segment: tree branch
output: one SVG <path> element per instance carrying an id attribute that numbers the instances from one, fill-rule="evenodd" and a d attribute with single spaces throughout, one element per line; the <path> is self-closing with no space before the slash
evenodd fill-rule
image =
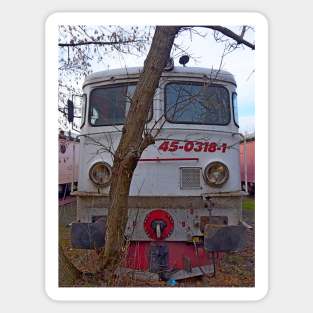
<path id="1" fill-rule="evenodd" d="M 150 134 L 146 134 L 143 139 L 140 145 L 139 150 L 140 156 L 146 148 L 150 145 L 154 144 L 155 142 L 155 141 L 154 137 Z"/>
<path id="2" fill-rule="evenodd" d="M 123 45 L 131 43 L 141 42 L 145 42 L 142 40 L 129 40 L 127 41 L 90 41 L 74 43 L 59 43 L 58 46 L 61 47 L 70 47 L 86 45 L 117 45 L 121 44 Z"/>
<path id="3" fill-rule="evenodd" d="M 211 25 L 194 25 L 192 26 L 182 26 L 182 28 L 187 27 L 197 27 L 208 28 L 213 30 L 218 31 L 228 37 L 234 40 L 239 44 L 243 44 L 253 50 L 255 50 L 255 44 L 253 44 L 245 40 L 242 36 L 238 35 L 229 29 L 225 27 L 221 26 Z"/>
<path id="4" fill-rule="evenodd" d="M 244 40 L 242 36 L 238 35 L 229 29 L 225 27 L 219 26 L 208 26 L 206 27 L 217 31 L 218 31 L 227 36 L 230 38 L 234 39 L 238 44 L 243 44 L 252 49 L 253 50 L 255 50 L 255 45 L 245 40 Z"/>

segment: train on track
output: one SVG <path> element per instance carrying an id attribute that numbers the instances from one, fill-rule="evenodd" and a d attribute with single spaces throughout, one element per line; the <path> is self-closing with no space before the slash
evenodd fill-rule
<path id="1" fill-rule="evenodd" d="M 255 193 L 255 138 L 254 134 L 247 136 L 246 141 L 242 141 L 240 145 L 240 162 L 241 166 L 240 170 L 241 172 L 241 176 L 242 190 L 247 190 L 248 194 L 254 197 Z M 245 174 L 247 175 L 245 178 Z M 247 180 L 247 184 L 246 186 L 246 182 Z M 246 158 L 246 163 L 245 161 Z"/>
<path id="2" fill-rule="evenodd" d="M 69 133 L 66 134 L 64 131 L 60 131 L 59 134 L 59 170 L 59 183 L 58 188 L 59 198 L 63 199 L 70 194 L 71 191 L 77 189 L 78 176 L 79 164 L 79 139 Z"/>
<path id="3" fill-rule="evenodd" d="M 163 72 L 150 111 L 146 124 L 146 130 L 157 133 L 156 142 L 144 151 L 135 170 L 129 193 L 128 221 L 125 232 L 129 245 L 124 267 L 138 273 L 148 273 L 163 278 L 180 279 L 210 273 L 214 270 L 215 260 L 227 251 L 237 251 L 243 247 L 247 226 L 242 219 L 242 198 L 247 194 L 241 190 L 240 161 L 240 142 L 245 139 L 239 132 L 236 85 L 235 77 L 229 72 L 204 68 L 182 67 L 174 67 Z M 87 77 L 83 86 L 83 113 L 80 140 L 78 187 L 74 194 L 77 198 L 77 218 L 71 229 L 72 247 L 79 249 L 91 249 L 104 247 L 105 241 L 105 226 L 110 203 L 109 192 L 112 170 L 113 158 L 110 151 L 115 151 L 121 137 L 123 127 L 142 68 L 126 68 L 94 73 Z"/>

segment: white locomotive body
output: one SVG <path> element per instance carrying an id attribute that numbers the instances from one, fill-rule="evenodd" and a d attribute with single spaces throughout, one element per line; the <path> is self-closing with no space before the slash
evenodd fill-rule
<path id="1" fill-rule="evenodd" d="M 176 67 L 170 71 L 164 71 L 154 98 L 145 128 L 153 134 L 158 133 L 155 144 L 146 148 L 139 161 L 132 180 L 129 197 L 129 217 L 125 234 L 131 243 L 127 266 L 139 270 L 154 272 L 160 271 L 161 265 L 168 270 L 176 267 L 179 273 L 172 276 L 178 278 L 196 275 L 198 266 L 207 266 L 209 262 L 205 255 L 205 251 L 224 251 L 235 249 L 241 241 L 241 228 L 238 236 L 238 230 L 241 220 L 241 200 L 242 196 L 240 173 L 240 136 L 238 129 L 236 83 L 232 74 L 225 71 L 200 68 Z M 106 218 L 109 205 L 109 184 L 113 159 L 112 154 L 118 145 L 126 115 L 131 102 L 131 97 L 142 68 L 130 68 L 94 73 L 86 78 L 83 88 L 85 102 L 83 110 L 84 114 L 80 138 L 80 163 L 77 195 L 78 201 L 76 231 L 73 232 L 73 242 L 76 247 L 104 245 L 91 236 L 87 245 L 78 224 L 94 225 L 99 217 Z M 228 235 L 236 237 L 236 243 L 230 244 L 217 243 Z M 213 238 L 217 230 L 229 230 L 229 233 Z M 140 246 L 140 255 L 135 262 L 136 248 Z M 196 256 L 194 249 L 195 242 L 199 245 Z M 218 226 L 213 232 L 210 226 Z M 155 254 L 160 256 L 156 262 Z"/>

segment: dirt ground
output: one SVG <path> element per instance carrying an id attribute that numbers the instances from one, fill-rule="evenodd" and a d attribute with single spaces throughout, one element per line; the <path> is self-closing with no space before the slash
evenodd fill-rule
<path id="1" fill-rule="evenodd" d="M 255 223 L 254 198 L 249 198 L 244 202 L 243 213 L 243 220 L 254 228 L 247 230 L 247 241 L 245 249 L 242 251 L 238 252 L 226 253 L 217 270 L 215 277 L 208 277 L 204 276 L 178 282 L 177 286 L 186 287 L 254 287 L 255 283 Z"/>
<path id="2" fill-rule="evenodd" d="M 245 249 L 240 252 L 227 253 L 217 267 L 215 277 L 202 276 L 175 282 L 175 287 L 254 287 L 255 281 L 255 252 L 254 245 L 255 241 L 254 224 L 255 211 L 253 198 L 248 198 L 244 201 L 243 210 L 243 217 L 246 222 L 254 228 L 247 230 L 247 241 Z M 89 274 L 96 271 L 97 267 L 98 254 L 94 251 L 88 250 L 79 250 L 71 248 L 70 239 L 70 227 L 65 226 L 75 215 L 75 209 L 73 205 L 67 205 L 69 206 L 60 208 L 60 222 L 59 231 L 60 241 L 66 256 L 79 270 L 85 273 L 82 278 L 76 280 L 74 284 L 68 284 L 66 271 L 59 273 L 59 286 L 92 287 L 96 287 L 107 286 L 102 277 L 96 276 Z M 166 282 L 162 281 L 144 281 L 134 280 L 128 277 L 117 279 L 117 286 L 138 287 L 138 286 L 155 287 L 168 286 Z"/>

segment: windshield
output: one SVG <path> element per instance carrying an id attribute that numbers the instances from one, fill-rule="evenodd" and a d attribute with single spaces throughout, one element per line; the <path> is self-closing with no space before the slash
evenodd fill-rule
<path id="1" fill-rule="evenodd" d="M 100 126 L 119 125 L 124 124 L 125 120 L 131 104 L 131 99 L 134 93 L 136 86 L 135 84 L 122 84 L 124 85 L 113 86 L 109 86 L 93 89 L 90 95 L 89 118 L 89 123 L 93 126 Z M 151 108 L 150 111 L 148 120 L 152 119 L 151 118 Z"/>
<path id="2" fill-rule="evenodd" d="M 210 85 L 192 82 L 184 83 L 186 82 L 179 82 L 175 83 L 170 83 L 165 86 L 165 116 L 168 121 L 174 123 L 187 123 L 213 125 L 227 125 L 230 121 L 230 103 L 228 90 L 225 87 L 216 85 Z"/>

